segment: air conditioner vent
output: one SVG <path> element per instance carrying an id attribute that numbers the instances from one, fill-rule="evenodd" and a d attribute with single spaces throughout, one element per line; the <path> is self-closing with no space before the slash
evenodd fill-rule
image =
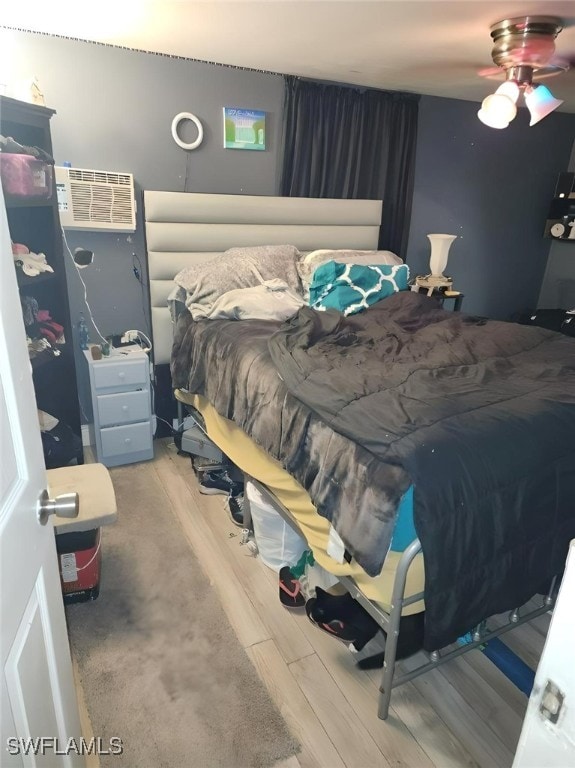
<path id="1" fill-rule="evenodd" d="M 134 231 L 136 227 L 133 174 L 63 167 L 56 167 L 56 180 L 60 218 L 63 227 L 71 229 L 87 229 L 117 231 Z"/>
<path id="2" fill-rule="evenodd" d="M 132 178 L 131 174 L 125 174 L 101 171 L 96 171 L 81 169 L 68 168 L 70 180 L 76 181 L 109 184 L 126 185 L 131 186 L 132 182 Z"/>

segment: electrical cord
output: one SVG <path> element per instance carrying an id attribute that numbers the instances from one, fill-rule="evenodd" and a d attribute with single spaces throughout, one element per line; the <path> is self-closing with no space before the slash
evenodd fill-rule
<path id="1" fill-rule="evenodd" d="M 187 187 L 190 168 L 191 157 L 191 153 L 187 151 L 186 156 L 186 166 L 184 184 L 184 192 L 187 192 Z"/>
<path id="2" fill-rule="evenodd" d="M 171 424 L 165 419 L 155 414 L 155 382 L 152 376 L 150 377 L 151 385 L 151 410 L 155 417 L 157 421 L 160 421 L 167 425 L 173 438 L 185 424 L 185 420 L 178 423 L 175 427 Z"/>
<path id="3" fill-rule="evenodd" d="M 88 568 L 97 556 L 100 551 L 101 547 L 101 542 L 102 536 L 100 531 L 98 535 L 98 542 L 97 547 L 93 555 L 89 561 L 84 565 L 75 569 L 79 572 Z"/>
<path id="4" fill-rule="evenodd" d="M 106 339 L 100 331 L 96 323 L 92 310 L 88 301 L 86 284 L 75 261 L 69 245 L 67 241 L 64 229 L 61 227 L 63 241 L 81 282 L 83 287 L 85 305 L 88 311 L 90 320 L 93 326 L 103 343 L 108 343 L 108 339 Z M 133 271 L 135 276 L 142 288 L 142 293 L 144 290 L 144 285 L 141 276 L 141 262 L 137 254 L 132 253 L 133 263 Z M 150 352 L 152 348 L 152 343 L 149 337 L 142 331 L 136 329 L 127 331 L 122 335 L 125 337 L 129 334 L 135 334 L 143 339 L 148 346 L 145 349 L 140 342 L 140 345 L 145 352 Z M 145 303 L 143 299 L 144 315 L 145 313 Z"/>
<path id="5" fill-rule="evenodd" d="M 84 292 L 84 302 L 88 311 L 91 322 L 98 335 L 104 343 L 107 343 L 107 339 L 101 333 L 95 321 L 87 296 L 87 287 L 82 277 L 78 266 L 74 260 L 74 258 L 66 238 L 64 229 L 62 227 L 62 238 L 80 280 L 83 286 Z"/>
<path id="6" fill-rule="evenodd" d="M 121 343 L 134 342 L 138 343 L 143 352 L 149 353 L 152 349 L 152 343 L 148 336 L 143 331 L 136 329 L 128 330 L 123 333 L 121 337 Z M 142 344 L 142 338 L 147 345 L 145 348 Z"/>
<path id="7" fill-rule="evenodd" d="M 183 426 L 185 422 L 182 422 L 175 427 L 175 428 L 165 419 L 154 414 L 156 418 L 157 421 L 160 421 L 166 424 L 169 428 L 173 436 L 178 433 L 179 428 Z"/>
<path id="8" fill-rule="evenodd" d="M 134 276 L 140 285 L 141 293 L 142 306 L 144 318 L 149 327 L 151 327 L 151 321 L 149 315 L 149 308 L 148 303 L 146 300 L 146 288 L 142 277 L 143 269 L 141 261 L 138 255 L 134 252 L 132 255 L 132 269 Z"/>

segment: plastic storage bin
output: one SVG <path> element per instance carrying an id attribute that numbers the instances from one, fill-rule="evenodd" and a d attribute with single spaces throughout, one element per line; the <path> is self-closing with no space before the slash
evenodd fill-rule
<path id="1" fill-rule="evenodd" d="M 0 153 L 0 175 L 4 193 L 14 197 L 47 199 L 52 196 L 53 173 L 53 166 L 30 155 L 5 153 Z"/>
<path id="2" fill-rule="evenodd" d="M 219 462 L 224 462 L 224 456 L 222 452 L 206 435 L 198 425 L 186 429 L 181 435 L 179 451 Z"/>
<path id="3" fill-rule="evenodd" d="M 255 538 L 259 554 L 265 565 L 277 572 L 285 565 L 295 565 L 307 547 L 305 539 L 297 534 L 284 520 L 274 507 L 264 500 L 256 487 L 249 481 L 244 489 L 249 502 Z"/>

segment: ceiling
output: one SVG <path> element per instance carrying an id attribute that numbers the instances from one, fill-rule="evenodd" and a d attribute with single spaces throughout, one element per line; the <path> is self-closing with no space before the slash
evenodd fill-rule
<path id="1" fill-rule="evenodd" d="M 504 18 L 534 14 L 556 15 L 564 20 L 564 28 L 556 40 L 556 53 L 575 62 L 575 3 L 544 0 L 537 2 L 478 2 L 467 0 L 457 2 L 370 0 L 263 0 L 259 2 L 206 0 L 98 0 L 90 6 L 77 0 L 20 0 L 0 9 L 0 25 L 78 38 L 193 59 L 376 88 L 479 101 L 496 88 L 498 83 L 477 75 L 480 69 L 492 67 L 490 25 Z M 565 101 L 559 111 L 575 113 L 575 66 L 567 72 L 544 81 L 556 97 Z"/>

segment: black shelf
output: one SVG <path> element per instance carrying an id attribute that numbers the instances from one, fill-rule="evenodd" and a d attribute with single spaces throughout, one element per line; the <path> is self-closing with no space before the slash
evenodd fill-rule
<path id="1" fill-rule="evenodd" d="M 19 266 L 15 266 L 20 295 L 36 298 L 39 310 L 47 311 L 54 322 L 63 327 L 65 343 L 55 347 L 61 354 L 55 355 L 53 349 L 47 349 L 30 357 L 37 406 L 69 427 L 77 438 L 81 438 L 81 414 L 77 388 L 76 374 L 62 234 L 56 194 L 54 186 L 50 198 L 7 195 L 5 199 L 9 230 L 12 242 L 24 245 L 33 253 L 43 253 L 54 272 L 41 272 L 35 276 L 26 275 Z M 0 133 L 27 147 L 37 147 L 53 158 L 50 121 L 56 112 L 51 109 L 0 96 Z M 78 461 L 84 460 L 80 454 Z"/>
<path id="2" fill-rule="evenodd" d="M 35 276 L 30 276 L 25 274 L 20 267 L 16 266 L 17 281 L 20 289 L 32 289 L 43 283 L 49 282 L 57 279 L 58 275 L 54 272 L 47 272 L 49 271 L 41 272 Z"/>
<path id="3" fill-rule="evenodd" d="M 55 363 L 61 361 L 62 357 L 62 349 L 59 350 L 60 354 L 55 356 L 53 349 L 46 349 L 36 354 L 34 357 L 30 357 L 30 359 L 33 371 L 35 371 L 50 363 Z"/>
<path id="4" fill-rule="evenodd" d="M 49 198 L 29 198 L 10 195 L 6 194 L 4 196 L 7 209 L 16 208 L 53 208 L 53 195 Z"/>

